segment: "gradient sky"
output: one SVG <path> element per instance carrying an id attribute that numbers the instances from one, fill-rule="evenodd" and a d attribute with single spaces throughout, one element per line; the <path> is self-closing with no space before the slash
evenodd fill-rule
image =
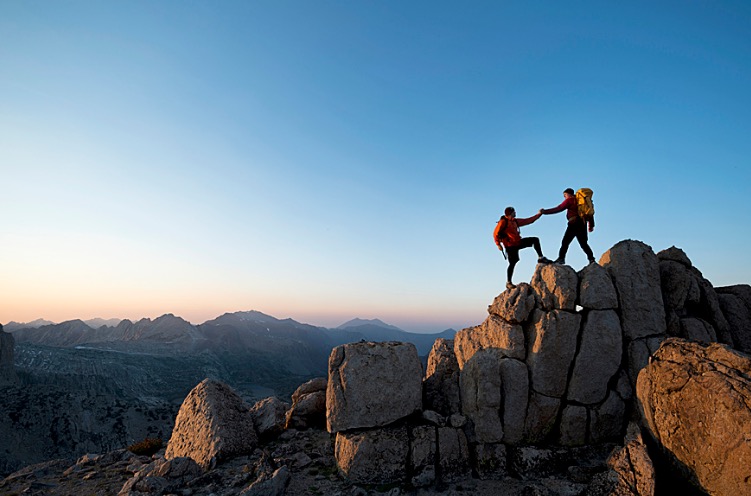
<path id="1" fill-rule="evenodd" d="M 715 286 L 750 282 L 751 194 L 751 3 L 710 1 L 641 2 L 241 1 L 65 1 L 3 0 L 0 9 L 0 322 L 105 317 L 135 319 L 173 313 L 197 324 L 226 312 L 252 309 L 317 325 L 336 326 L 353 317 L 378 318 L 407 330 L 434 331 L 480 324 L 492 299 L 504 289 L 506 263 L 492 241 L 492 231 L 505 206 L 514 205 L 521 218 L 561 203 L 564 188 L 593 188 L 598 227 L 589 241 L 597 257 L 622 239 L 639 239 L 658 250 L 678 245 Z M 522 228 L 522 235 L 541 237 L 545 254 L 554 259 L 565 227 L 564 213 Z M 524 249 L 514 281 L 530 281 L 537 255 Z M 574 242 L 567 260 L 578 271 L 587 259 Z"/>

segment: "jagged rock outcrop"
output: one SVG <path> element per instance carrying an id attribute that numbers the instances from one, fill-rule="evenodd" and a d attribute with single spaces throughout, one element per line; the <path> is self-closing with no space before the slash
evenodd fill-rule
<path id="1" fill-rule="evenodd" d="M 569 266 L 565 265 L 551 264 L 538 265 L 530 284 L 535 291 L 542 307 L 545 310 L 567 310 L 571 311 L 575 310 L 578 292 L 578 280 L 576 272 Z"/>
<path id="2" fill-rule="evenodd" d="M 425 378 L 423 382 L 423 399 L 424 409 L 436 411 L 446 417 L 459 412 L 461 408 L 459 384 L 460 368 L 454 350 L 454 340 L 437 338 L 428 357 Z"/>
<path id="3" fill-rule="evenodd" d="M 524 359 L 526 355 L 526 349 L 523 329 L 521 325 L 512 324 L 507 322 L 497 315 L 491 314 L 481 325 L 463 329 L 457 332 L 454 339 L 454 347 L 456 356 L 460 369 L 464 367 L 465 363 L 479 350 L 490 348 L 497 350 L 505 356 L 512 358 Z"/>
<path id="4" fill-rule="evenodd" d="M 14 356 L 15 340 L 11 334 L 3 331 L 2 325 L 0 325 L 0 386 L 4 386 L 18 383 L 14 365 Z"/>
<path id="5" fill-rule="evenodd" d="M 628 240 L 620 242 L 604 253 L 599 262 L 611 276 L 617 291 L 624 335 L 630 341 L 651 336 L 662 336 L 666 333 L 665 316 L 661 287 L 659 260 L 650 247 L 639 241 Z"/>
<path id="6" fill-rule="evenodd" d="M 493 303 L 489 306 L 488 311 L 491 315 L 495 314 L 505 321 L 514 324 L 518 324 L 526 321 L 535 306 L 536 299 L 534 290 L 529 284 L 521 283 L 514 288 L 503 292 L 494 299 Z"/>
<path id="7" fill-rule="evenodd" d="M 363 342 L 338 346 L 332 350 L 329 361 L 329 370 L 326 400 L 326 418 L 328 431 L 333 433 L 355 429 L 385 426 L 410 415 L 422 409 L 422 367 L 415 346 L 409 343 L 390 342 L 384 343 Z"/>
<path id="8" fill-rule="evenodd" d="M 733 346 L 735 338 L 728 322 L 722 310 L 719 296 L 709 281 L 705 279 L 700 271 L 692 265 L 690 260 L 684 251 L 674 246 L 658 253 L 662 289 L 665 305 L 667 334 L 693 340 L 698 340 L 706 343 L 719 341 Z"/>
<path id="9" fill-rule="evenodd" d="M 751 489 L 751 357 L 735 352 L 726 346 L 718 343 L 707 345 L 671 337 L 657 350 L 648 366 L 640 372 L 637 384 L 637 396 L 644 424 L 666 458 L 682 476 L 711 494 L 748 494 Z"/>
<path id="10" fill-rule="evenodd" d="M 751 353 L 751 286 L 747 284 L 736 285 L 716 288 L 717 293 L 721 309 L 728 323 L 730 332 L 735 348 L 746 353 Z"/>
<path id="11" fill-rule="evenodd" d="M 314 427 L 324 428 L 326 424 L 326 400 L 327 378 L 322 377 L 312 379 L 301 385 L 292 395 L 292 406 L 286 414 L 286 429 L 292 428 L 303 429 Z"/>
<path id="12" fill-rule="evenodd" d="M 190 392 L 184 401 L 178 413 L 173 431 L 164 456 L 168 459 L 180 457 L 189 457 L 204 469 L 210 468 L 223 459 L 249 453 L 257 446 L 258 439 L 249 407 L 229 386 L 206 378 Z"/>
<path id="13" fill-rule="evenodd" d="M 583 307 L 588 309 L 599 310 L 618 309 L 618 300 L 616 291 L 611 278 L 605 268 L 598 264 L 593 263 L 588 265 L 578 273 L 579 279 L 579 304 Z"/>

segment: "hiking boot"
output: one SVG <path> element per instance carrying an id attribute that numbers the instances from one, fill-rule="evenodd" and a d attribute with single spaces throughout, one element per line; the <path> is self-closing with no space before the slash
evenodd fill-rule
<path id="1" fill-rule="evenodd" d="M 553 263 L 563 265 L 565 264 L 565 259 L 560 257 L 553 261 Z"/>
<path id="2" fill-rule="evenodd" d="M 538 258 L 538 263 L 547 264 L 553 263 L 553 261 L 543 256 Z"/>
<path id="3" fill-rule="evenodd" d="M 506 289 L 510 290 L 516 288 L 516 286 L 510 281 L 506 283 Z"/>
<path id="4" fill-rule="evenodd" d="M 595 259 L 596 258 L 592 258 L 588 260 L 588 264 L 590 264 L 597 263 Z"/>

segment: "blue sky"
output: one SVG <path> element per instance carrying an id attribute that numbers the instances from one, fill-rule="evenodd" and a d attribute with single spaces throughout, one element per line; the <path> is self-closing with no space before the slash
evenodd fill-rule
<path id="1" fill-rule="evenodd" d="M 564 188 L 593 188 L 598 227 L 589 241 L 597 257 L 622 239 L 639 239 L 658 250 L 678 245 L 715 286 L 751 282 L 748 260 L 751 170 L 751 5 L 745 2 L 426 2 L 365 1 L 69 2 L 4 1 L 0 7 L 0 320 L 155 317 L 170 311 L 198 324 L 224 312 L 253 309 L 318 325 L 335 326 L 353 317 L 378 318 L 408 330 L 435 331 L 478 324 L 505 283 L 505 262 L 492 241 L 492 230 L 504 207 L 514 205 L 522 218 L 561 202 Z M 555 257 L 565 226 L 564 214 L 544 217 L 521 233 L 540 237 L 546 256 Z M 536 255 L 525 249 L 514 281 L 530 280 Z M 567 260 L 578 271 L 587 259 L 574 243 Z"/>

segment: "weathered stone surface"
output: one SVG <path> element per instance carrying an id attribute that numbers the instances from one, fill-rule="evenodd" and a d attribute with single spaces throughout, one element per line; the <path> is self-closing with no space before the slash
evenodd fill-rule
<path id="1" fill-rule="evenodd" d="M 165 458 L 190 457 L 204 469 L 214 467 L 215 463 L 234 456 L 250 453 L 256 447 L 258 440 L 249 408 L 239 396 L 228 386 L 220 382 L 206 379 L 189 392 L 178 413 L 173 431 L 165 453 Z"/>
<path id="2" fill-rule="evenodd" d="M 494 444 L 476 444 L 472 446 L 473 458 L 475 462 L 475 470 L 479 478 L 483 480 L 500 480 L 508 475 L 507 462 L 507 449 L 505 444 L 496 443 Z"/>
<path id="3" fill-rule="evenodd" d="M 529 394 L 529 384 L 528 371 L 524 362 L 510 358 L 501 358 L 500 364 L 502 403 L 503 443 L 511 445 L 521 443 L 524 437 L 525 419 L 527 410 Z"/>
<path id="4" fill-rule="evenodd" d="M 535 479 L 548 476 L 556 470 L 555 464 L 557 456 L 555 452 L 551 449 L 528 446 L 520 446 L 509 450 L 508 460 L 510 471 L 522 479 L 525 480 Z"/>
<path id="5" fill-rule="evenodd" d="M 269 397 L 258 402 L 252 407 L 250 411 L 257 433 L 262 440 L 267 440 L 272 439 L 282 433 L 285 427 L 286 419 L 286 414 L 290 407 L 289 404 L 275 397 Z"/>
<path id="6" fill-rule="evenodd" d="M 502 357 L 498 351 L 494 349 L 479 350 L 466 364 L 461 375 L 461 390 L 462 408 L 463 414 L 473 423 L 473 441 L 484 443 L 495 443 L 503 441 L 504 431 L 500 415 L 501 403 L 501 377 L 500 364 Z"/>
<path id="7" fill-rule="evenodd" d="M 290 470 L 286 465 L 277 469 L 269 476 L 263 475 L 248 487 L 239 493 L 242 496 L 282 496 L 286 494 L 286 490 L 291 478 Z"/>
<path id="8" fill-rule="evenodd" d="M 17 383 L 17 377 L 14 364 L 14 355 L 15 341 L 13 336 L 9 333 L 3 331 L 2 325 L 0 325 L 0 386 L 9 385 Z"/>
<path id="9" fill-rule="evenodd" d="M 384 426 L 422 409 L 422 366 L 415 347 L 412 343 L 388 342 L 386 343 L 355 343 L 339 346 L 333 349 L 329 359 L 329 374 L 326 400 L 327 416 L 326 414 L 328 432 L 337 432 L 351 429 Z"/>
<path id="10" fill-rule="evenodd" d="M 427 423 L 432 425 L 441 427 L 446 425 L 446 418 L 437 412 L 430 410 L 424 410 L 422 413 L 422 419 Z"/>
<path id="11" fill-rule="evenodd" d="M 459 387 L 459 380 L 460 368 L 454 350 L 454 340 L 437 338 L 428 357 L 426 375 L 423 384 L 423 392 L 424 398 L 423 405 L 426 410 L 433 410 L 443 415 L 448 416 L 461 411 Z"/>
<path id="12" fill-rule="evenodd" d="M 358 484 L 381 484 L 400 483 L 404 481 L 407 474 L 406 470 L 409 447 L 409 440 L 406 427 L 388 427 L 358 432 L 338 432 L 336 436 L 335 449 L 336 460 L 340 470 L 351 482 Z"/>
<path id="13" fill-rule="evenodd" d="M 578 284 L 578 278 L 576 273 L 570 266 L 555 264 L 538 264 L 530 284 L 537 294 L 542 306 L 546 310 L 553 310 L 557 309 L 566 310 L 575 310 L 577 298 Z"/>
<path id="14" fill-rule="evenodd" d="M 611 391 L 604 403 L 590 410 L 590 442 L 595 443 L 600 443 L 617 439 L 622 435 L 624 425 L 626 416 L 626 406 L 624 400 L 616 393 Z"/>
<path id="15" fill-rule="evenodd" d="M 628 361 L 629 359 L 628 370 L 629 378 L 633 388 L 635 390 L 636 380 L 639 373 L 648 363 L 650 355 L 654 353 L 658 349 L 664 338 L 660 337 L 651 337 L 636 340 L 631 342 L 628 347 Z"/>
<path id="16" fill-rule="evenodd" d="M 735 348 L 746 353 L 751 353 L 751 286 L 747 285 L 739 285 L 730 287 L 716 288 L 722 312 L 723 312 L 729 325 L 729 332 L 731 333 Z"/>
<path id="17" fill-rule="evenodd" d="M 698 284 L 692 273 L 684 265 L 674 261 L 667 260 L 659 262 L 661 285 L 661 289 L 666 307 L 673 309 L 683 309 L 690 299 L 697 303 L 700 296 L 700 292 Z"/>
<path id="18" fill-rule="evenodd" d="M 680 336 L 686 339 L 701 342 L 707 344 L 711 342 L 717 342 L 717 337 L 714 329 L 711 324 L 704 320 L 699 318 L 688 317 L 680 319 L 681 332 Z"/>
<path id="19" fill-rule="evenodd" d="M 508 323 L 496 315 L 490 315 L 481 325 L 461 330 L 456 333 L 454 340 L 455 353 L 460 369 L 464 367 L 465 363 L 479 350 L 491 348 L 500 350 L 503 355 L 513 358 L 524 359 L 525 355 L 525 345 L 524 332 L 521 326 Z"/>
<path id="20" fill-rule="evenodd" d="M 436 428 L 431 426 L 416 426 L 411 429 L 410 442 L 409 448 L 410 452 L 409 458 L 412 477 L 411 480 L 413 486 L 418 487 L 425 487 L 433 485 L 436 480 L 436 457 L 437 437 Z"/>
<path id="21" fill-rule="evenodd" d="M 598 264 L 589 264 L 579 272 L 579 304 L 583 307 L 589 309 L 599 309 L 601 310 L 618 308 L 618 300 L 614 285 L 606 269 Z"/>
<path id="22" fill-rule="evenodd" d="M 677 262 L 684 266 L 688 268 L 692 267 L 692 263 L 686 254 L 682 249 L 673 246 L 669 248 L 661 251 L 656 254 L 660 262 L 665 261 L 670 261 Z"/>
<path id="23" fill-rule="evenodd" d="M 585 496 L 653 496 L 655 492 L 655 473 L 654 466 L 636 425 L 632 423 L 629 427 L 630 434 L 624 439 L 624 446 L 614 450 L 608 459 L 608 470 L 596 476 L 585 492 Z"/>
<path id="24" fill-rule="evenodd" d="M 438 464 L 440 471 L 440 477 L 442 482 L 456 482 L 464 480 L 471 476 L 471 472 L 469 460 L 469 450 L 466 437 L 462 429 L 457 429 L 450 427 L 442 427 L 437 429 L 438 439 Z"/>
<path id="25" fill-rule="evenodd" d="M 665 310 L 662 297 L 659 264 L 658 259 L 649 246 L 639 241 L 627 240 L 619 242 L 601 257 L 600 264 L 607 269 L 615 285 L 618 294 L 622 328 L 627 339 L 632 340 L 642 337 L 666 334 Z"/>
<path id="26" fill-rule="evenodd" d="M 711 283 L 701 275 L 697 269 L 693 267 L 701 292 L 701 302 L 696 316 L 708 321 L 716 331 L 717 340 L 732 347 L 734 346 L 733 338 L 730 332 L 729 325 L 721 309 L 719 298 L 717 293 Z"/>
<path id="27" fill-rule="evenodd" d="M 562 411 L 560 427 L 560 444 L 563 446 L 583 446 L 587 441 L 587 435 L 588 415 L 587 410 L 584 406 L 568 405 Z"/>
<path id="28" fill-rule="evenodd" d="M 619 320 L 615 310 L 592 310 L 586 314 L 582 328 L 581 344 L 576 359 L 567 395 L 569 400 L 584 404 L 592 404 L 599 403 L 604 400 L 607 394 L 608 383 L 619 369 L 621 364 L 622 350 L 622 332 Z"/>
<path id="29" fill-rule="evenodd" d="M 751 492 L 751 378 L 751 358 L 720 344 L 704 345 L 671 337 L 664 342 L 649 364 L 639 375 L 637 385 L 637 397 L 644 424 L 648 427 L 649 433 L 663 449 L 663 453 L 683 477 L 693 482 L 711 494 L 746 494 Z"/>
<path id="30" fill-rule="evenodd" d="M 532 319 L 526 328 L 529 342 L 526 362 L 530 370 L 531 386 L 534 391 L 545 395 L 559 398 L 563 396 L 570 367 L 576 351 L 577 339 L 581 315 L 559 310 L 545 312 L 538 309 L 532 314 Z"/>
<path id="31" fill-rule="evenodd" d="M 519 324 L 527 320 L 535 305 L 535 292 L 529 284 L 521 283 L 514 288 L 503 292 L 495 298 L 493 303 L 488 308 L 488 313 L 497 315 L 506 321 L 513 324 Z"/>
<path id="32" fill-rule="evenodd" d="M 202 475 L 202 469 L 193 459 L 185 457 L 180 457 L 169 460 L 159 459 L 142 467 L 123 486 L 118 494 L 122 496 L 131 495 L 136 495 L 144 493 L 151 494 L 160 494 L 171 491 Z M 79 460 L 79 465 L 83 464 Z"/>
<path id="33" fill-rule="evenodd" d="M 543 441 L 553 430 L 555 426 L 555 422 L 561 405 L 561 400 L 557 398 L 552 398 L 531 391 L 525 423 L 525 442 L 533 444 Z"/>
<path id="34" fill-rule="evenodd" d="M 285 428 L 289 429 L 291 428 L 300 429 L 324 427 L 326 418 L 326 400 L 327 378 L 314 378 L 298 387 L 292 396 L 292 406 L 286 413 L 286 419 Z"/>

